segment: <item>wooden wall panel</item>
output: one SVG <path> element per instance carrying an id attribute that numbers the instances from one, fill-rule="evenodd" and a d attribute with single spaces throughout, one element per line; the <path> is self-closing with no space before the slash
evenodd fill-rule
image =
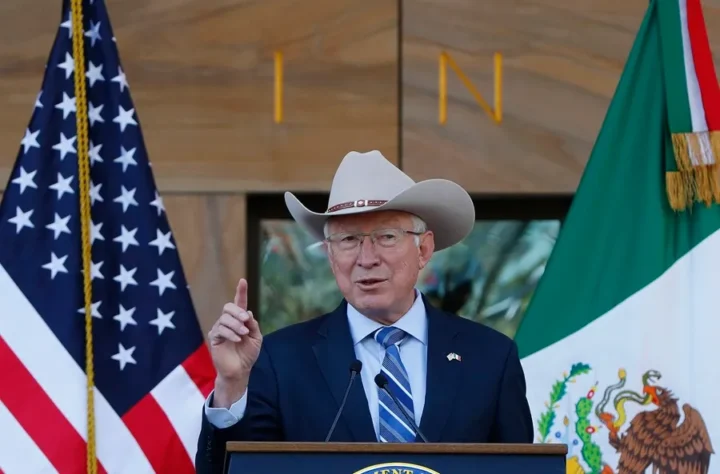
<path id="1" fill-rule="evenodd" d="M 397 160 L 398 139 L 397 2 L 390 0 L 315 0 L 306 3 L 293 0 L 227 0 L 208 2 L 201 0 L 106 0 L 117 42 L 160 189 L 182 191 L 317 190 L 326 191 L 338 162 L 349 150 L 381 149 L 391 160 Z M 60 20 L 59 0 L 3 0 L 0 5 L 0 182 L 4 185 L 32 110 L 51 45 Z M 284 52 L 284 124 L 273 124 L 273 54 L 277 49 Z"/>
<path id="2" fill-rule="evenodd" d="M 648 0 L 590 0 L 576 1 L 544 0 L 403 0 L 403 166 L 415 179 L 442 177 L 455 180 L 471 191 L 493 193 L 561 193 L 574 191 L 595 140 L 648 4 Z M 438 125 L 438 57 L 442 50 L 447 50 L 489 103 L 493 101 L 493 53 L 500 51 L 503 56 L 503 122 L 497 126 L 476 104 L 471 94 L 452 71 L 448 70 L 448 98 L 447 121 L 444 126 Z M 715 57 L 720 58 L 720 1 L 703 1 L 707 25 Z"/>
<path id="3" fill-rule="evenodd" d="M 240 194 L 186 194 L 164 193 L 163 200 L 180 256 L 198 317 L 205 335 L 220 314 L 225 303 L 232 300 L 238 280 L 242 277 L 247 277 L 246 262 L 246 217 L 245 196 Z"/>

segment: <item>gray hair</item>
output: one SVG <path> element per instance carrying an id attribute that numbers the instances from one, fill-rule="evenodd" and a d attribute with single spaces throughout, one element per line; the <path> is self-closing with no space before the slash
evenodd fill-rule
<path id="1" fill-rule="evenodd" d="M 411 214 L 412 226 L 412 231 L 419 233 L 423 233 L 428 230 L 426 222 L 418 216 Z M 326 238 L 330 235 L 329 230 L 330 219 L 327 219 L 324 225 L 323 229 L 324 235 Z M 419 236 L 415 235 L 414 238 L 416 245 L 419 245 Z"/>

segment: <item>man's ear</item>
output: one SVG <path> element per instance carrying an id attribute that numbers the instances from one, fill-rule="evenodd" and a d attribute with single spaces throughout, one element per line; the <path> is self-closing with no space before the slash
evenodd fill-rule
<path id="1" fill-rule="evenodd" d="M 431 258 L 434 252 L 435 246 L 434 239 L 434 235 L 431 231 L 427 231 L 424 235 L 420 236 L 419 251 L 419 268 L 422 269 L 427 265 Z"/>

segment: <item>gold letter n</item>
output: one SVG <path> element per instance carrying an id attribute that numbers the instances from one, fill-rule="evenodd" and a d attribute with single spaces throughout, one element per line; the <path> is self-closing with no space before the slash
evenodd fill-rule
<path id="1" fill-rule="evenodd" d="M 487 114 L 494 121 L 499 124 L 502 120 L 502 57 L 500 53 L 495 53 L 494 58 L 494 111 L 488 104 L 469 79 L 458 66 L 452 58 L 447 52 L 441 52 L 439 60 L 439 124 L 445 124 L 447 119 L 447 65 L 451 67 L 475 99 L 478 104 Z"/>

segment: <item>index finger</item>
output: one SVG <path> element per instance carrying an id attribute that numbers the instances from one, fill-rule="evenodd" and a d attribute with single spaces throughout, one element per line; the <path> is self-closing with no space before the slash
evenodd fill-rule
<path id="1" fill-rule="evenodd" d="M 243 310 L 247 311 L 247 281 L 243 278 L 241 278 L 236 289 L 236 292 L 234 300 L 234 304 Z"/>

